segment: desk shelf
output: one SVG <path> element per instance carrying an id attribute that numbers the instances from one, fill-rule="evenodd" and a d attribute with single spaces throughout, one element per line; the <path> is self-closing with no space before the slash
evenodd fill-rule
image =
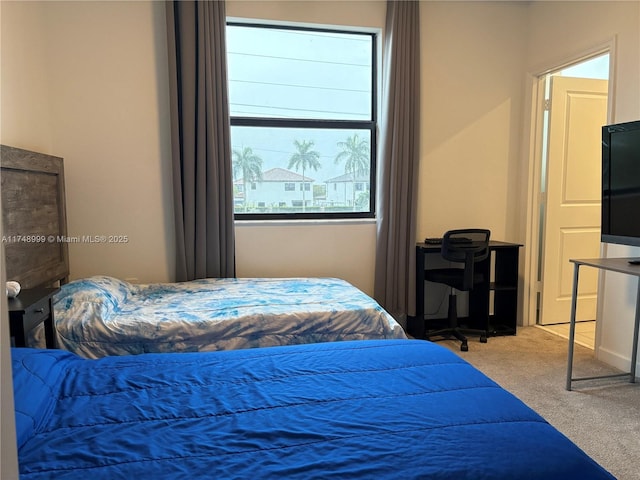
<path id="1" fill-rule="evenodd" d="M 484 329 L 488 320 L 489 326 L 488 330 L 491 336 L 506 335 L 515 335 L 517 325 L 519 248 L 523 245 L 519 244 L 491 240 L 489 246 L 491 254 L 484 265 L 485 274 L 490 280 L 487 284 L 476 287 L 469 295 L 469 317 L 460 319 L 460 324 L 466 324 L 472 328 Z M 424 309 L 424 272 L 426 255 L 440 254 L 440 246 L 423 243 L 418 243 L 416 247 L 416 317 L 408 324 L 409 333 L 418 338 L 423 338 L 425 330 Z M 436 319 L 432 321 L 437 322 L 442 319 Z"/>
<path id="2" fill-rule="evenodd" d="M 519 247 L 522 245 L 512 244 L 509 246 L 502 245 L 492 251 L 493 256 L 492 261 L 493 280 L 490 285 L 490 290 L 494 292 L 493 307 L 493 313 L 490 317 L 490 325 L 495 331 L 494 335 L 515 335 L 517 325 L 518 279 Z"/>

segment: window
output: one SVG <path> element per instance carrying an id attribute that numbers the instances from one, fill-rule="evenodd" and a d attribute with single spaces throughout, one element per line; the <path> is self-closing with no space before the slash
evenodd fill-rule
<path id="1" fill-rule="evenodd" d="M 375 65 L 376 37 L 373 33 L 232 23 L 227 28 L 228 68 L 235 213 L 237 219 L 322 218 L 372 218 L 375 214 L 375 191 L 376 73 Z M 246 185 L 252 186 L 248 195 Z"/>

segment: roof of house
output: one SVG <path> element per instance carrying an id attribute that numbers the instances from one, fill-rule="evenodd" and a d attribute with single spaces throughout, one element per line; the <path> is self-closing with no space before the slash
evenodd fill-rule
<path id="1" fill-rule="evenodd" d="M 295 172 L 280 168 L 273 168 L 264 172 L 262 182 L 312 182 L 315 180 L 309 177 L 300 175 Z M 239 179 L 233 183 L 239 184 L 243 184 L 243 179 Z"/>

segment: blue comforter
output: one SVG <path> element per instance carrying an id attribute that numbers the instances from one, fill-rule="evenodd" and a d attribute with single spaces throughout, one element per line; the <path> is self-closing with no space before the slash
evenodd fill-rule
<path id="1" fill-rule="evenodd" d="M 216 352 L 126 356 L 87 360 L 65 351 L 12 349 L 21 479 L 232 479 L 394 478 L 477 479 L 613 479 L 593 460 L 527 406 L 456 355 L 438 345 L 418 340 L 386 340 L 329 343 Z"/>

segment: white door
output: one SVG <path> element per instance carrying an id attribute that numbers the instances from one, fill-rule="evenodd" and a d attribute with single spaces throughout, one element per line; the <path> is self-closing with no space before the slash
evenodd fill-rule
<path id="1" fill-rule="evenodd" d="M 564 323 L 569 322 L 573 279 L 573 265 L 569 260 L 573 258 L 595 258 L 600 256 L 601 157 L 601 127 L 607 123 L 607 103 L 608 81 L 604 80 L 553 76 L 551 81 L 545 221 L 543 243 L 542 296 L 540 324 Z M 582 269 L 580 278 L 577 320 L 592 320 L 596 319 L 597 269 Z"/>

